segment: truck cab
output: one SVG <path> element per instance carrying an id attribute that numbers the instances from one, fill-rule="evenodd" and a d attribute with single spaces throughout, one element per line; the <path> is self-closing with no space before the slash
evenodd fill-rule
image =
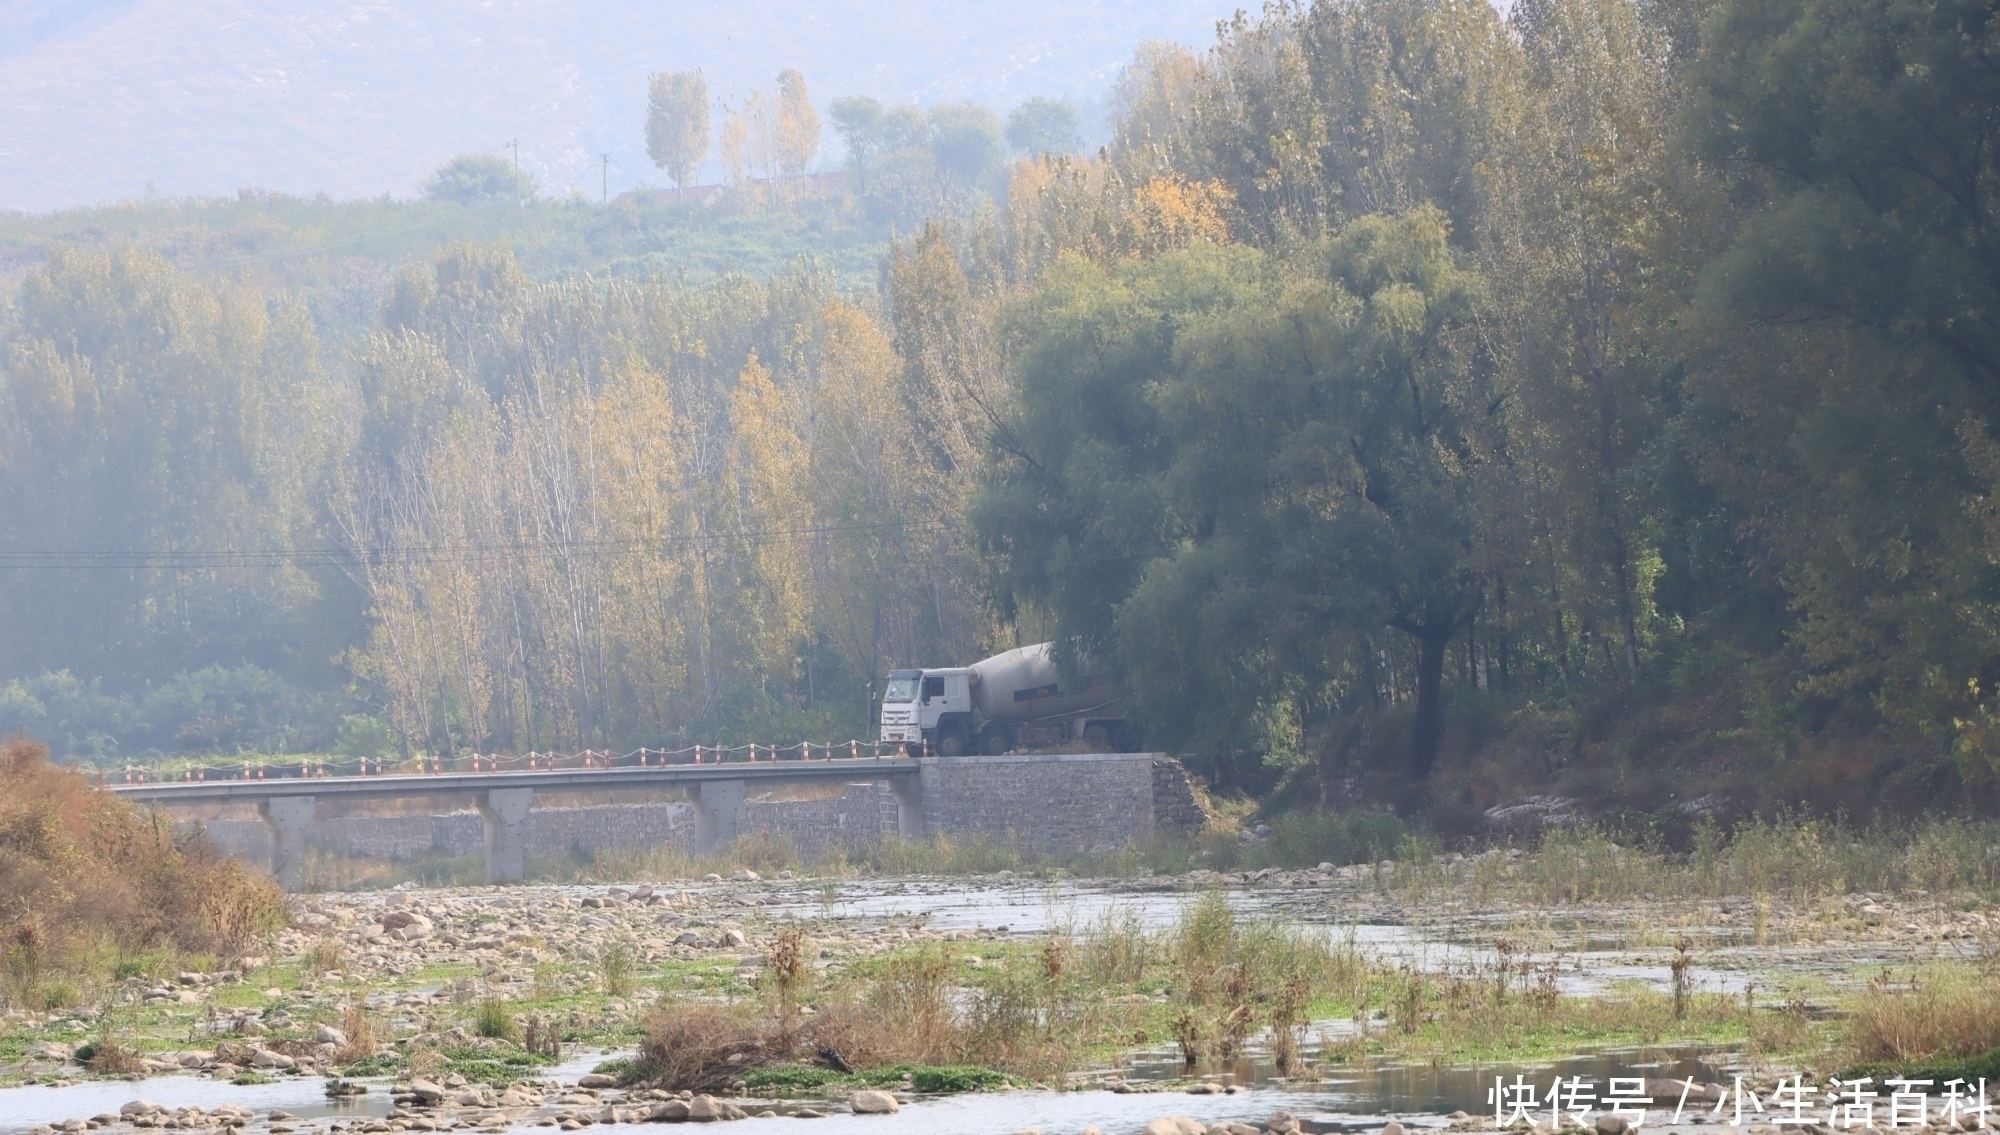
<path id="1" fill-rule="evenodd" d="M 895 670 L 888 673 L 881 712 L 881 739 L 886 742 L 928 743 L 937 755 L 960 756 L 970 751 L 971 738 L 976 734 L 969 667 L 922 670 Z"/>

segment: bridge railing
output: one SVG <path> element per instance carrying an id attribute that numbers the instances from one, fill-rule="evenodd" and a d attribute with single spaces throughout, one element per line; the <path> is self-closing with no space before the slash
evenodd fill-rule
<path id="1" fill-rule="evenodd" d="M 131 784 L 282 779 L 319 779 L 360 776 L 563 771 L 776 762 L 861 761 L 927 755 L 927 743 L 850 740 L 843 743 L 801 742 L 789 745 L 694 746 L 678 749 L 639 748 L 628 752 L 588 749 L 572 753 L 532 752 L 519 755 L 471 753 L 449 755 L 423 754 L 405 760 L 378 758 L 261 758 L 228 762 L 191 763 L 172 768 L 132 764 L 98 773 L 103 784 Z"/>

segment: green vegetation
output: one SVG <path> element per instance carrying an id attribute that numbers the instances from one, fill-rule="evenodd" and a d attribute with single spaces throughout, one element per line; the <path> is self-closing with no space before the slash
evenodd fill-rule
<path id="1" fill-rule="evenodd" d="M 111 984 L 160 966 L 168 957 L 206 957 L 211 970 L 256 948 L 287 919 L 280 892 L 271 881 L 219 856 L 200 839 L 177 838 L 170 828 L 105 792 L 92 788 L 80 773 L 50 766 L 46 750 L 17 736 L 0 747 L 0 889 L 10 900 L 0 912 L 0 1009 L 58 1010 L 100 999 Z"/>
<path id="2" fill-rule="evenodd" d="M 882 674 L 1050 638 L 1118 670 L 1154 743 L 1183 752 L 1221 797 L 1260 796 L 1268 847 L 1179 849 L 1212 864 L 1423 856 L 1487 831 L 1487 810 L 1531 794 L 1560 794 L 1638 843 L 1693 856 L 1754 816 L 1847 817 L 1861 829 L 1922 813 L 1991 814 L 2000 803 L 2000 304 L 1994 77 L 1984 9 L 1951 0 L 1722 0 L 1705 5 L 1569 0 L 1326 0 L 1234 20 L 1206 53 L 1148 43 L 1118 80 L 1112 145 L 1083 157 L 1063 104 L 892 106 L 858 95 L 828 104 L 851 161 L 844 178 L 806 178 L 822 128 L 797 71 L 725 113 L 717 137 L 729 183 L 721 192 L 540 201 L 492 157 L 452 162 L 424 201 L 335 203 L 258 195 L 0 219 L 0 256 L 13 269 L 0 423 L 0 537 L 8 583 L 0 712 L 91 759 L 256 747 L 431 754 L 841 739 L 869 733 Z M 700 73 L 654 78 L 648 152 L 679 184 L 708 150 Z M 1968 881 L 1988 870 L 1971 833 L 1945 851 Z M 1382 807 L 1396 819 L 1285 819 Z"/>

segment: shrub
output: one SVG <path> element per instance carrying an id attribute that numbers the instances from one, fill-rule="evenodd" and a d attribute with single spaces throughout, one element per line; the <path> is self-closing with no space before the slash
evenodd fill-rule
<path id="1" fill-rule="evenodd" d="M 456 156 L 432 173 L 425 181 L 424 192 L 429 199 L 452 201 L 469 205 L 497 202 L 531 201 L 537 196 L 533 177 L 519 171 L 507 160 L 494 155 L 470 153 Z"/>
<path id="2" fill-rule="evenodd" d="M 165 818 L 143 814 L 111 793 L 94 788 L 81 773 L 51 766 L 45 748 L 18 736 L 0 747 L 0 892 L 11 899 L 0 913 L 0 959 L 5 963 L 0 993 L 38 1007 L 76 999 L 74 985 L 96 958 L 131 957 L 162 949 L 230 958 L 287 920 L 282 895 L 274 882 L 222 857 L 201 837 L 177 837 Z"/>

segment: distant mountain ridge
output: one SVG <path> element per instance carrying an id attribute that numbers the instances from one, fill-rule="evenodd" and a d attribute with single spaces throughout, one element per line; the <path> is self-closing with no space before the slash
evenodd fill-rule
<path id="1" fill-rule="evenodd" d="M 739 98 L 789 65 L 805 71 L 816 101 L 857 93 L 925 103 L 972 97 L 1002 110 L 1037 93 L 1099 98 L 1137 43 L 1150 37 L 1203 45 L 1235 6 L 1226 0 L 922 3 L 917 0 L 740 0 L 724 4 L 621 0 L 536 2 L 304 0 L 280 4 L 233 0 L 0 0 L 0 209 L 42 211 L 145 195 L 213 195 L 248 187 L 341 197 L 414 194 L 423 175 L 456 152 L 499 152 L 512 140 L 547 191 L 598 190 L 607 152 L 613 192 L 639 182 L 664 183 L 642 152 L 645 76 L 654 70 L 702 67 L 717 98 Z"/>

